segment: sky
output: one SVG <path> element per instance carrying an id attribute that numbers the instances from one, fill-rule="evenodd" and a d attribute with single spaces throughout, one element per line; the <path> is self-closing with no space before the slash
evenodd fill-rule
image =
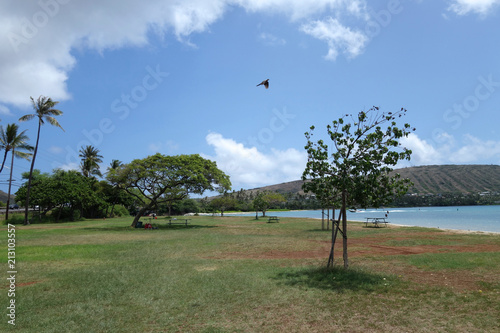
<path id="1" fill-rule="evenodd" d="M 326 137 L 326 126 L 345 114 L 356 114 L 373 106 L 387 112 L 408 109 L 404 120 L 417 129 L 402 144 L 413 151 L 412 160 L 398 167 L 443 164 L 500 164 L 500 0 L 310 0 L 33 0 L 1 0 L 0 8 L 0 126 L 18 123 L 35 145 L 38 121 L 17 122 L 22 115 L 34 113 L 29 97 L 47 96 L 59 102 L 56 107 L 64 113 L 56 118 L 65 131 L 47 123 L 42 126 L 35 168 L 50 174 L 54 169 L 79 169 L 79 150 L 88 145 L 97 148 L 103 157 L 102 172 L 116 159 L 126 163 L 157 153 L 168 155 L 197 154 L 212 160 L 230 177 L 234 190 L 253 188 L 300 179 L 307 160 L 304 134 L 314 124 L 316 138 Z M 21 173 L 29 171 L 30 162 L 17 158 L 13 170 L 13 193 L 22 184 Z M 10 161 L 0 176 L 0 189 L 6 192 L 10 169 Z M 269 89 L 255 85 L 269 78 Z"/>

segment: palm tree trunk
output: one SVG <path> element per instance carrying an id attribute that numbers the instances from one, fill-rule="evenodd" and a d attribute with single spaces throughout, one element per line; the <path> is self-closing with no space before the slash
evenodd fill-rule
<path id="1" fill-rule="evenodd" d="M 40 134 L 41 125 L 41 121 L 39 118 L 39 124 L 38 128 L 37 137 L 35 148 L 32 160 L 28 182 L 28 186 L 27 190 L 25 206 L 25 220 L 24 224 L 26 225 L 29 224 L 28 214 L 29 202 L 30 193 L 31 187 L 32 176 L 34 168 L 35 159 L 37 154 L 38 147 Z"/>
<path id="2" fill-rule="evenodd" d="M 8 216 L 10 203 L 11 187 L 13 172 L 14 157 L 15 153 L 15 148 L 12 148 L 12 157 L 10 173 L 9 184 L 8 191 L 7 204 L 6 211 L 6 215 L 5 219 L 8 220 Z M 2 167 L 3 169 L 3 164 Z"/>
<path id="3" fill-rule="evenodd" d="M 0 174 L 3 170 L 4 166 L 7 156 L 7 155 L 9 151 L 9 149 L 6 149 L 5 151 L 4 158 L 2 164 L 0 168 Z"/>

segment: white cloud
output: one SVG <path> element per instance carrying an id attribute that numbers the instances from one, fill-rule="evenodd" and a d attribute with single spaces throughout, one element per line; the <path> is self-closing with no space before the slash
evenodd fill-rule
<path id="1" fill-rule="evenodd" d="M 490 13 L 490 12 L 495 6 L 500 4 L 500 0 L 453 0 L 451 4 L 448 9 L 454 12 L 459 15 L 465 15 L 471 13 L 475 13 L 484 16 Z"/>
<path id="2" fill-rule="evenodd" d="M 306 153 L 291 148 L 284 151 L 273 149 L 268 154 L 261 152 L 255 147 L 249 148 L 231 139 L 224 138 L 220 133 L 209 133 L 206 138 L 207 143 L 214 148 L 215 156 L 204 156 L 217 162 L 218 167 L 229 175 L 234 187 L 240 187 L 249 188 L 286 182 L 300 179 L 305 167 L 307 161 L 307 157 Z"/>
<path id="3" fill-rule="evenodd" d="M 274 12 L 283 13 L 289 16 L 294 21 L 310 17 L 319 13 L 339 10 L 344 11 L 352 15 L 360 15 L 364 12 L 366 5 L 366 0 L 317 0 L 313 1 L 293 0 L 235 0 L 234 2 L 245 8 L 247 10 L 253 12 L 262 12 L 267 13 Z"/>
<path id="4" fill-rule="evenodd" d="M 80 169 L 80 165 L 76 163 L 69 163 L 65 164 L 62 164 L 56 167 L 59 169 L 66 171 L 73 170 L 75 170 L 79 171 Z"/>
<path id="5" fill-rule="evenodd" d="M 90 49 L 98 52 L 125 47 L 140 47 L 148 44 L 148 33 L 153 32 L 161 35 L 172 32 L 179 40 L 189 43 L 189 35 L 207 31 L 210 25 L 222 18 L 225 12 L 233 6 L 240 6 L 249 12 L 276 13 L 286 15 L 293 22 L 302 20 L 303 27 L 311 36 L 327 41 L 330 47 L 328 58 L 334 59 L 341 48 L 346 48 L 344 53 L 352 57 L 360 53 L 366 41 L 361 34 L 341 25 L 337 19 L 332 19 L 303 24 L 312 16 L 318 17 L 325 13 L 337 15 L 345 14 L 357 17 L 366 15 L 366 0 L 319 0 L 311 2 L 299 0 L 150 0 L 146 2 L 135 0 L 81 1 L 59 0 L 41 0 L 39 1 L 0 1 L 0 8 L 0 91 L 0 102 L 6 105 L 29 107 L 29 96 L 37 97 L 41 95 L 49 96 L 55 100 L 66 100 L 72 98 L 67 86 L 69 74 L 76 64 L 75 50 L 83 51 Z M 264 39 L 278 43 L 284 43 L 282 39 L 267 34 Z"/>
<path id="6" fill-rule="evenodd" d="M 11 115 L 11 113 L 9 109 L 5 106 L 0 104 L 0 114 L 3 115 Z"/>
<path id="7" fill-rule="evenodd" d="M 127 46 L 143 46 L 148 44 L 148 32 L 152 30 L 158 33 L 171 31 L 180 40 L 195 32 L 205 31 L 209 25 L 222 16 L 227 1 L 220 0 L 206 1 L 201 0 L 179 1 L 167 1 L 157 0 L 145 2 L 135 0 L 89 1 L 43 0 L 24 2 L 12 1 L 0 2 L 0 73 L 3 83 L 0 83 L 0 101 L 9 104 L 24 106 L 29 106 L 29 96 L 37 97 L 41 95 L 51 96 L 55 100 L 65 100 L 71 98 L 66 83 L 68 76 L 77 61 L 70 53 L 76 49 L 82 50 L 91 49 L 101 52 L 107 49 L 115 49 Z"/>
<path id="8" fill-rule="evenodd" d="M 405 147 L 412 150 L 411 165 L 462 164 L 496 164 L 500 163 L 500 141 L 492 141 L 494 140 L 483 141 L 469 134 L 465 135 L 460 143 L 452 136 L 446 133 L 442 133 L 438 139 L 439 144 L 421 139 L 416 134 L 412 133 L 406 138 L 401 139 L 400 143 Z"/>
<path id="9" fill-rule="evenodd" d="M 443 145 L 440 149 L 433 147 L 430 143 L 425 140 L 420 139 L 416 134 L 412 133 L 408 137 L 400 139 L 400 142 L 402 146 L 412 150 L 411 163 L 414 165 L 423 165 L 442 164 L 445 157 L 443 153 L 443 149 L 447 150 L 447 145 Z"/>
<path id="10" fill-rule="evenodd" d="M 465 135 L 464 141 L 465 145 L 457 150 L 451 157 L 450 155 L 450 161 L 454 163 L 472 163 L 483 160 L 493 160 L 497 162 L 495 163 L 500 163 L 500 141 L 495 141 L 491 140 L 483 141 L 470 135 Z"/>
<path id="11" fill-rule="evenodd" d="M 328 53 L 325 58 L 329 60 L 335 60 L 341 51 L 350 57 L 355 57 L 362 53 L 365 46 L 368 41 L 368 37 L 363 33 L 359 31 L 354 31 L 349 28 L 344 26 L 336 19 L 330 17 L 325 20 L 319 20 L 309 23 L 303 25 L 301 29 L 306 33 L 318 39 L 326 41 L 328 43 L 329 49 Z"/>

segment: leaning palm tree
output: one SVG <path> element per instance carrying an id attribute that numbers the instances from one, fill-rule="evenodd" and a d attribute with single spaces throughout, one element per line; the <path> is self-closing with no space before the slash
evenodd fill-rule
<path id="1" fill-rule="evenodd" d="M 8 124 L 5 132 L 3 126 L 0 126 L 0 149 L 5 149 L 4 158 L 2 164 L 0 168 L 0 172 L 3 170 L 8 153 L 10 150 L 12 153 L 12 158 L 11 162 L 9 183 L 7 201 L 6 216 L 6 220 L 8 219 L 8 215 L 9 211 L 11 190 L 13 167 L 14 161 L 14 157 L 23 158 L 29 160 L 32 154 L 28 152 L 18 151 L 15 149 L 20 149 L 29 151 L 33 151 L 34 147 L 26 143 L 29 139 L 27 135 L 25 135 L 26 130 L 25 130 L 18 134 L 18 130 L 19 128 L 17 124 Z"/>
<path id="2" fill-rule="evenodd" d="M 103 156 L 99 155 L 100 151 L 92 146 L 88 145 L 84 148 L 80 149 L 79 157 L 82 158 L 80 167 L 83 175 L 86 177 L 96 176 L 95 175 L 102 177 L 102 173 L 100 172 L 99 165 L 102 161 Z"/>
<path id="3" fill-rule="evenodd" d="M 52 101 L 52 99 L 44 96 L 40 96 L 36 101 L 31 97 L 30 97 L 32 104 L 35 113 L 22 116 L 18 121 L 27 121 L 32 119 L 38 116 L 38 127 L 36 143 L 30 169 L 30 173 L 28 181 L 28 185 L 27 189 L 25 207 L 25 224 L 29 223 L 28 219 L 28 215 L 29 199 L 30 194 L 32 177 L 36 155 L 38 150 L 41 126 L 47 121 L 52 125 L 56 126 L 64 130 L 58 122 L 54 117 L 63 114 L 63 112 L 53 107 L 60 102 L 56 101 Z"/>

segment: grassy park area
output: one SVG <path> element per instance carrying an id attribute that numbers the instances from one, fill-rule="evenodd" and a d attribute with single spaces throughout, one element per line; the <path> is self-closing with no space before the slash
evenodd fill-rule
<path id="1" fill-rule="evenodd" d="M 16 287 L 15 292 L 16 315 L 15 328 L 7 323 L 8 283 L 4 277 L 0 299 L 4 313 L 0 331 L 35 332 L 487 332 L 500 331 L 500 235 L 463 233 L 423 228 L 390 226 L 386 228 L 376 228 L 353 222 L 349 224 L 349 270 L 342 269 L 342 247 L 340 241 L 336 246 L 336 269 L 325 270 L 330 246 L 330 232 L 321 231 L 321 220 L 282 217 L 279 223 L 266 223 L 267 219 L 256 220 L 252 217 L 190 217 L 189 225 L 167 225 L 168 221 L 163 217 L 150 221 L 160 228 L 152 230 L 130 228 L 131 218 L 111 219 L 69 223 L 15 226 Z M 2 260 L 3 276 L 7 274 L 7 249 L 3 246 Z M 7 244 L 7 226 L 1 226 L 2 244 Z"/>

